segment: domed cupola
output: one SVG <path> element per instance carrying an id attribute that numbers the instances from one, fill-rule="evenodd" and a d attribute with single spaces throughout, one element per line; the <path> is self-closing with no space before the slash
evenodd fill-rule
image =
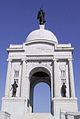
<path id="1" fill-rule="evenodd" d="M 50 41 L 55 43 L 59 42 L 58 41 L 55 35 L 50 31 L 45 29 L 45 25 L 40 25 L 40 28 L 31 32 L 26 39 L 26 42 L 29 41 L 27 42 L 31 41 L 35 41 L 33 42 L 42 40 L 45 41 Z"/>

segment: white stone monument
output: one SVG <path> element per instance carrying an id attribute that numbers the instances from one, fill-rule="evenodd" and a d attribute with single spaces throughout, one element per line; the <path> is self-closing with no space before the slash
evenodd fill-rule
<path id="1" fill-rule="evenodd" d="M 37 30 L 32 31 L 28 36 L 23 44 L 19 45 L 13 45 L 11 44 L 9 48 L 7 50 L 9 54 L 7 59 L 8 63 L 7 74 L 6 80 L 5 97 L 3 97 L 2 102 L 2 107 L 1 112 L 6 112 L 10 114 L 10 117 L 6 118 L 0 118 L 1 119 L 45 119 L 65 119 L 65 114 L 67 113 L 78 112 L 77 101 L 76 97 L 75 96 L 74 79 L 73 68 L 73 62 L 72 53 L 74 49 L 71 45 L 72 44 L 60 44 L 59 45 L 58 40 L 54 34 L 50 31 L 45 29 L 45 25 L 44 24 L 40 24 L 39 29 Z M 51 104 L 51 113 L 34 113 L 33 110 L 33 91 L 36 84 L 42 81 L 46 83 L 50 86 Z M 13 91 L 13 87 L 15 81 L 18 86 L 17 88 L 16 86 L 16 92 Z M 39 78 L 42 73 L 46 75 L 44 79 Z M 40 74 L 38 78 L 38 80 L 36 75 L 34 74 Z"/>

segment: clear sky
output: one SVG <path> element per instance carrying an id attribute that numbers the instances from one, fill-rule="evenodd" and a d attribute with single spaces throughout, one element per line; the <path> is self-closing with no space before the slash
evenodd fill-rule
<path id="1" fill-rule="evenodd" d="M 38 10 L 39 10 L 41 6 L 44 10 L 46 14 L 46 29 L 48 29 L 52 31 L 56 36 L 58 39 L 59 43 L 71 43 L 74 48 L 73 58 L 74 66 L 75 85 L 76 89 L 76 95 L 78 99 L 79 111 L 80 109 L 80 0 L 0 0 L 0 106 L 1 104 L 1 99 L 4 95 L 5 84 L 6 78 L 7 62 L 6 60 L 8 56 L 6 49 L 7 48 L 8 48 L 10 44 L 21 44 L 26 41 L 25 40 L 28 34 L 33 30 L 38 28 L 38 22 L 36 18 Z"/>

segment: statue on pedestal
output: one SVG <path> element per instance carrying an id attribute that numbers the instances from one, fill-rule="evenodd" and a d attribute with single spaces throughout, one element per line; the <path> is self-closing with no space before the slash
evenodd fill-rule
<path id="1" fill-rule="evenodd" d="M 16 94 L 18 86 L 16 83 L 16 82 L 15 80 L 13 84 L 12 85 L 12 89 L 11 87 L 12 93 L 12 97 L 16 97 Z"/>
<path id="2" fill-rule="evenodd" d="M 62 97 L 66 97 L 66 86 L 64 82 L 61 88 L 61 93 Z"/>
<path id="3" fill-rule="evenodd" d="M 42 25 L 44 25 L 45 21 L 46 23 L 45 18 L 45 13 L 41 8 L 38 12 L 37 19 L 39 20 L 39 24 Z"/>

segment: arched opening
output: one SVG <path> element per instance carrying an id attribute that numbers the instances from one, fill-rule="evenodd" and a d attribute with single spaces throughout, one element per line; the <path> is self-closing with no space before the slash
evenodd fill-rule
<path id="1" fill-rule="evenodd" d="M 40 83 L 39 82 L 36 86 L 35 84 L 34 90 L 33 103 L 33 113 L 40 113 L 38 112 L 43 113 L 50 113 L 51 112 L 50 109 L 51 111 L 50 106 L 51 108 L 50 101 L 50 89 L 49 85 L 43 82 Z"/>
<path id="2" fill-rule="evenodd" d="M 41 70 L 36 71 L 38 70 L 35 71 L 37 72 L 33 71 L 35 73 L 32 73 L 32 76 L 30 78 L 30 105 L 32 109 L 32 112 L 35 113 L 40 113 L 38 112 L 43 113 L 50 113 L 51 111 L 51 83 L 50 76 L 48 70 L 47 71 L 40 69 Z M 39 97 L 38 95 L 39 93 Z"/>

